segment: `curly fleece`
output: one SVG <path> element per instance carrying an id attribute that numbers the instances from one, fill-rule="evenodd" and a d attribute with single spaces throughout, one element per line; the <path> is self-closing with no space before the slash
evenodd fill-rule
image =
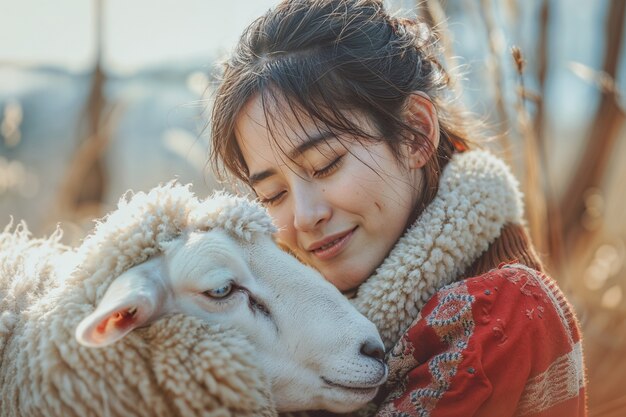
<path id="1" fill-rule="evenodd" d="M 456 280 L 489 246 L 499 235 L 503 226 L 508 223 L 523 224 L 523 205 L 518 183 L 504 162 L 485 151 L 472 151 L 454 155 L 444 170 L 437 195 L 418 219 L 398 242 L 385 260 L 368 280 L 360 287 L 356 296 L 351 300 L 359 311 L 376 324 L 386 347 L 392 347 L 415 319 L 426 302 L 442 287 Z"/>
<path id="2" fill-rule="evenodd" d="M 274 229 L 268 216 L 260 207 L 241 198 L 218 194 L 201 203 L 186 186 L 170 183 L 146 193 L 140 193 L 123 198 L 115 211 L 101 221 L 78 249 L 72 250 L 59 243 L 61 233 L 57 232 L 47 239 L 32 239 L 23 223 L 12 232 L 8 226 L 0 236 L 0 416 L 7 416 L 272 416 L 276 415 L 269 393 L 269 387 L 255 365 L 253 348 L 238 332 L 182 315 L 174 315 L 158 320 L 149 327 L 132 332 L 120 341 L 104 348 L 94 349 L 78 345 L 73 332 L 81 319 L 92 312 L 112 281 L 124 271 L 158 253 L 164 244 L 187 230 L 207 230 L 219 226 L 241 239 L 249 239 L 256 233 L 271 233 Z"/>

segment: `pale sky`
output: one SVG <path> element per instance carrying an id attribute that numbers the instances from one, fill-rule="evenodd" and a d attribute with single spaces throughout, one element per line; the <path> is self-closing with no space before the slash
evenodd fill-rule
<path id="1" fill-rule="evenodd" d="M 198 59 L 209 58 L 232 47 L 245 26 L 279 0 L 103 0 L 104 37 L 105 41 L 104 64 L 115 71 L 128 72 L 147 66 L 173 60 Z M 95 0 L 0 0 L 0 64 L 37 65 L 41 64 L 64 67 L 74 70 L 86 70 L 92 65 L 94 57 Z"/>

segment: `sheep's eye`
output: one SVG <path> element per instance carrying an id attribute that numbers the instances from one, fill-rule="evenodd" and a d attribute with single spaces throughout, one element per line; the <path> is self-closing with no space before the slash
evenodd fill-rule
<path id="1" fill-rule="evenodd" d="M 232 293 L 233 289 L 233 285 L 232 283 L 228 283 L 221 287 L 205 291 L 206 292 L 202 293 L 208 297 L 216 299 L 221 299 L 226 297 Z"/>

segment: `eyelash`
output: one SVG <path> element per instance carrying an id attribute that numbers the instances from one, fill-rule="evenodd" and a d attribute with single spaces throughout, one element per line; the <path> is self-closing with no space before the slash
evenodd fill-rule
<path id="1" fill-rule="evenodd" d="M 339 165 L 342 162 L 343 156 L 342 154 L 341 156 L 339 156 L 335 159 L 329 164 L 325 167 L 321 169 L 314 172 L 313 175 L 314 178 L 322 178 L 328 175 L 334 171 Z"/>
<path id="2" fill-rule="evenodd" d="M 323 178 L 329 175 L 335 171 L 339 166 L 343 159 L 343 155 L 339 156 L 322 169 L 313 172 L 313 178 Z M 287 191 L 282 191 L 275 196 L 266 199 L 260 198 L 259 201 L 262 205 L 271 206 L 277 204 Z"/>
<path id="3" fill-rule="evenodd" d="M 275 205 L 279 200 L 285 193 L 285 191 L 281 191 L 281 192 L 273 197 L 265 199 L 259 197 L 259 201 L 262 205 L 269 206 Z"/>

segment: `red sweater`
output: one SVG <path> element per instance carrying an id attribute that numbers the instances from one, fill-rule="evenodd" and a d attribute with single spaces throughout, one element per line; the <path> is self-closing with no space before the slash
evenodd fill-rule
<path id="1" fill-rule="evenodd" d="M 389 360 L 390 374 L 386 392 L 382 392 L 383 402 L 376 416 L 382 417 L 505 416 L 560 417 L 586 416 L 584 374 L 580 332 L 573 311 L 554 281 L 535 270 L 519 265 L 502 265 L 496 269 L 479 276 L 460 281 L 439 290 L 424 307 L 420 314 L 391 352 Z"/>

